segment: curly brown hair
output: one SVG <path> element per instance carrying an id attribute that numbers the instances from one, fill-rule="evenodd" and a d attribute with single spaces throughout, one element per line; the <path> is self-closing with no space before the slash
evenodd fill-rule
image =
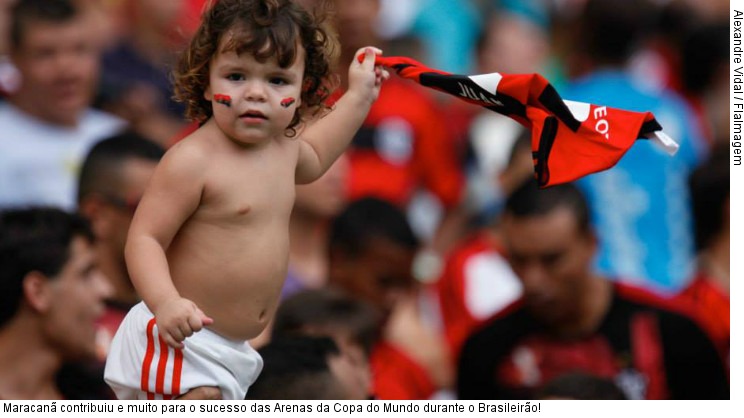
<path id="1" fill-rule="evenodd" d="M 280 67 L 286 68 L 293 64 L 302 47 L 305 51 L 305 63 L 300 105 L 287 129 L 290 135 L 294 135 L 296 127 L 308 117 L 312 117 L 329 108 L 325 102 L 338 84 L 338 78 L 332 71 L 338 48 L 337 38 L 326 24 L 328 13 L 325 8 L 316 8 L 312 14 L 290 0 L 219 0 L 203 14 L 202 22 L 173 72 L 175 99 L 187 105 L 186 116 L 190 119 L 203 123 L 212 116 L 212 103 L 204 98 L 204 93 L 209 83 L 209 69 L 212 58 L 218 53 L 232 51 L 238 54 L 251 53 L 260 63 L 275 56 Z M 232 37 L 221 51 L 217 50 L 225 33 L 232 33 Z"/>

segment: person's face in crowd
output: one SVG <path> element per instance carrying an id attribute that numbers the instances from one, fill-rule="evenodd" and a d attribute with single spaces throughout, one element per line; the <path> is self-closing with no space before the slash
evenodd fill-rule
<path id="1" fill-rule="evenodd" d="M 306 185 L 297 185 L 296 190 L 295 207 L 294 211 L 308 214 L 319 218 L 328 219 L 338 214 L 347 202 L 346 195 L 346 188 L 349 169 L 349 158 L 344 154 L 337 160 L 324 175 L 314 182 Z"/>
<path id="2" fill-rule="evenodd" d="M 682 0 L 685 4 L 693 9 L 700 20 L 713 21 L 727 18 L 729 11 L 729 6 L 730 2 L 725 0 L 710 0 L 706 1 L 694 0 Z"/>
<path id="3" fill-rule="evenodd" d="M 336 26 L 339 37 L 342 41 L 343 47 L 348 50 L 355 50 L 366 45 L 371 45 L 377 43 L 376 24 L 380 8 L 380 0 L 333 0 Z"/>
<path id="4" fill-rule="evenodd" d="M 564 324 L 575 319 L 577 312 L 577 297 L 582 294 L 590 276 L 590 264 L 596 248 L 596 240 L 590 231 L 581 231 L 571 210 L 564 207 L 559 207 L 544 215 L 520 218 L 507 215 L 504 219 L 503 229 L 508 258 L 515 273 L 523 284 L 526 307 L 538 318 L 547 324 Z"/>
<path id="5" fill-rule="evenodd" d="M 137 0 L 130 4 L 133 9 L 133 21 L 130 25 L 141 34 L 146 33 L 151 37 L 153 32 L 159 35 L 156 39 L 148 39 L 148 47 L 154 47 L 167 48 L 169 47 L 182 48 L 181 44 L 186 41 L 186 34 L 180 20 L 184 16 L 187 2 L 185 1 L 141 0 Z M 168 58 L 167 53 L 160 57 L 160 61 L 165 62 Z M 156 41 L 160 45 L 153 45 Z"/>
<path id="6" fill-rule="evenodd" d="M 82 16 L 68 22 L 56 23 L 40 21 L 28 21 L 24 26 L 21 43 L 12 53 L 12 59 L 22 75 L 22 85 L 13 99 L 21 108 L 46 121 L 64 125 L 75 125 L 82 111 L 91 103 L 99 71 L 99 53 L 90 34 L 89 20 Z"/>
<path id="7" fill-rule="evenodd" d="M 332 254 L 329 272 L 329 279 L 331 283 L 345 290 L 351 295 L 362 300 L 366 300 L 385 312 L 389 312 L 399 299 L 413 287 L 414 279 L 412 273 L 412 265 L 416 252 L 415 250 L 381 237 L 375 237 L 366 243 L 361 253 L 353 256 L 341 252 L 337 250 Z"/>
<path id="8" fill-rule="evenodd" d="M 142 0 L 136 0 L 134 3 L 136 18 L 141 20 L 146 23 L 151 24 L 160 29 L 168 29 L 161 26 L 172 25 L 180 17 L 186 4 L 185 1 Z"/>
<path id="9" fill-rule="evenodd" d="M 138 158 L 131 158 L 123 163 L 121 170 L 121 186 L 115 196 L 104 196 L 104 206 L 108 206 L 101 213 L 100 223 L 96 225 L 96 233 L 101 235 L 102 239 L 109 243 L 113 251 L 121 256 L 123 261 L 123 253 L 127 235 L 136 207 L 145 191 L 149 181 L 157 166 L 157 162 Z"/>
<path id="10" fill-rule="evenodd" d="M 540 72 L 547 61 L 549 50 L 549 42 L 546 32 L 535 24 L 523 18 L 517 17 L 512 14 L 505 13 L 494 17 L 489 20 L 485 40 L 481 49 L 478 53 L 480 72 L 485 73 L 497 72 L 509 74 L 522 74 Z"/>
<path id="11" fill-rule="evenodd" d="M 100 191 L 91 193 L 80 201 L 80 211 L 89 221 L 97 238 L 96 245 L 107 249 L 100 254 L 112 255 L 118 258 L 124 270 L 124 248 L 128 231 L 135 210 L 157 165 L 155 161 L 136 157 L 122 161 L 114 193 Z"/>
<path id="12" fill-rule="evenodd" d="M 10 7 L 18 0 L 0 0 L 0 57 L 8 52 L 9 45 L 8 44 L 8 40 L 10 36 L 9 29 L 10 31 Z"/>
<path id="13" fill-rule="evenodd" d="M 348 399 L 353 400 L 367 400 L 372 392 L 372 383 L 371 368 L 368 357 L 365 352 L 362 346 L 354 340 L 348 332 L 340 331 L 330 333 L 336 343 L 343 358 L 342 361 L 336 361 L 336 365 L 331 361 L 331 369 L 346 389 Z"/>
<path id="14" fill-rule="evenodd" d="M 331 370 L 343 387 L 345 391 L 347 399 L 352 400 L 368 400 L 371 393 L 371 374 L 369 362 L 363 350 L 359 345 L 349 341 L 339 344 L 340 355 L 330 358 L 329 365 Z M 339 339 L 335 339 L 338 344 Z"/>
<path id="15" fill-rule="evenodd" d="M 92 244 L 82 237 L 73 237 L 70 246 L 70 253 L 68 261 L 57 276 L 46 280 L 43 285 L 44 289 L 37 307 L 43 318 L 44 334 L 49 344 L 53 346 L 68 359 L 94 358 L 96 354 L 95 336 L 96 332 L 96 321 L 104 311 L 104 300 L 111 295 L 112 289 L 105 278 L 97 268 Z"/>

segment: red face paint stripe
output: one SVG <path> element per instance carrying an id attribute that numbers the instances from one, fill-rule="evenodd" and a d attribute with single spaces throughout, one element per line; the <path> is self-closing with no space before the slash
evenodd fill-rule
<path id="1" fill-rule="evenodd" d="M 149 379 L 150 369 L 154 355 L 154 340 L 152 334 L 153 329 L 156 322 L 155 318 L 152 318 L 148 323 L 146 328 L 147 336 L 147 345 L 146 352 L 142 367 L 141 378 L 141 390 L 145 392 L 149 392 Z"/>
<path id="2" fill-rule="evenodd" d="M 231 98 L 229 95 L 219 94 L 215 94 L 214 96 L 214 100 L 218 103 L 225 105 L 229 107 L 231 104 Z"/>
<path id="3" fill-rule="evenodd" d="M 291 98 L 286 98 L 284 99 L 280 102 L 281 106 L 286 108 L 290 106 L 295 103 L 295 99 L 290 97 Z"/>

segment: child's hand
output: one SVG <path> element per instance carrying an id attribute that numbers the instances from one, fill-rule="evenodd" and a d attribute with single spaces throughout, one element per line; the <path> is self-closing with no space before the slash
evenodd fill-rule
<path id="1" fill-rule="evenodd" d="M 158 328 L 158 332 L 168 345 L 174 348 L 183 348 L 183 341 L 188 337 L 201 330 L 204 326 L 212 324 L 213 320 L 205 315 L 192 301 L 184 298 L 180 298 L 167 301 L 160 306 L 155 313 L 156 321 Z"/>
<path id="2" fill-rule="evenodd" d="M 383 54 L 380 49 L 373 47 L 365 47 L 357 51 L 354 57 L 364 57 L 360 60 L 354 59 L 349 68 L 349 93 L 359 94 L 362 97 L 367 99 L 371 102 L 377 99 L 382 82 L 389 78 L 389 72 L 381 66 L 375 64 L 375 56 Z"/>

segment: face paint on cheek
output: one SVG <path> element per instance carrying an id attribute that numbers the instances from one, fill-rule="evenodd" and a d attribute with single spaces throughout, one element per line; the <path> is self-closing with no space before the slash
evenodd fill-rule
<path id="1" fill-rule="evenodd" d="M 228 107 L 231 107 L 231 98 L 229 95 L 219 94 L 214 94 L 214 100 L 218 103 L 222 104 Z"/>
<path id="2" fill-rule="evenodd" d="M 280 103 L 282 107 L 287 108 L 295 103 L 295 99 L 290 97 L 283 99 Z"/>

